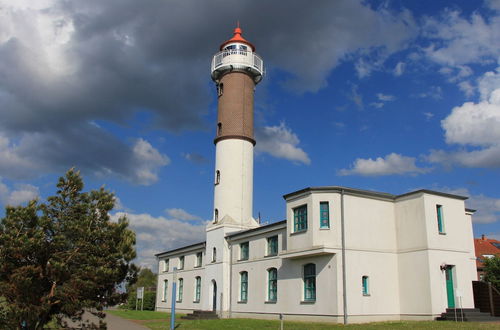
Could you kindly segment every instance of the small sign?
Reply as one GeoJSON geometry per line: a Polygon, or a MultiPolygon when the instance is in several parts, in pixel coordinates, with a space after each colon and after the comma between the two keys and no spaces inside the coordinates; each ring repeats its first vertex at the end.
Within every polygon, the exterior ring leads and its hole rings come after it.
{"type": "Polygon", "coordinates": [[[138,287],[137,290],[137,299],[143,299],[144,295],[144,287],[138,287]]]}

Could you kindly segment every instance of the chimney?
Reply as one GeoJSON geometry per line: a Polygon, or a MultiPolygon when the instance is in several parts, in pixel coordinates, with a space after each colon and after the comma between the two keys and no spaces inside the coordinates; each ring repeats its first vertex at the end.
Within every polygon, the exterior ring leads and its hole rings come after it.
{"type": "Polygon", "coordinates": [[[482,234],[481,239],[484,241],[486,238],[484,234],[482,234]]]}

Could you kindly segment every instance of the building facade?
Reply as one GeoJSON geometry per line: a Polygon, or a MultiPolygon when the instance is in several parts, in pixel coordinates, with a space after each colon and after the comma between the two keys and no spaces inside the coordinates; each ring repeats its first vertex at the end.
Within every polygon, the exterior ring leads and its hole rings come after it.
{"type": "Polygon", "coordinates": [[[215,143],[216,159],[213,221],[206,227],[206,241],[157,254],[159,264],[157,310],[170,311],[173,280],[177,284],[176,309],[185,312],[200,310],[214,310],[223,317],[245,317],[276,318],[281,312],[289,319],[353,322],[411,319],[432,319],[451,307],[473,308],[472,280],[477,280],[471,218],[473,212],[464,208],[465,197],[426,190],[420,190],[401,195],[397,195],[335,186],[308,188],[285,195],[286,220],[262,226],[252,216],[253,172],[253,91],[264,74],[263,61],[255,52],[255,47],[243,38],[239,26],[234,32],[233,38],[223,43],[212,61],[212,78],[216,84],[219,100],[215,143]]]}

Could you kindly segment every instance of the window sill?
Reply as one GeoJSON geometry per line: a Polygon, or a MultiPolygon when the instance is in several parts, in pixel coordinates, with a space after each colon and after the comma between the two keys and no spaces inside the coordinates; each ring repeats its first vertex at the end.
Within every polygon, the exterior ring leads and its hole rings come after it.
{"type": "Polygon", "coordinates": [[[291,233],[291,235],[295,235],[300,234],[307,232],[307,229],[302,229],[304,230],[295,231],[291,233]]]}
{"type": "Polygon", "coordinates": [[[192,302],[194,303],[199,303],[200,301],[199,300],[195,300],[195,301],[192,302]]]}
{"type": "Polygon", "coordinates": [[[363,294],[364,297],[369,297],[372,295],[368,294],[363,294]]]}
{"type": "Polygon", "coordinates": [[[244,259],[239,259],[236,261],[240,262],[243,261],[247,261],[250,259],[246,258],[244,259]]]}
{"type": "Polygon", "coordinates": [[[439,235],[446,235],[446,232],[439,232],[439,235]]]}
{"type": "Polygon", "coordinates": [[[246,301],[239,301],[236,303],[241,304],[245,304],[248,302],[246,301]]]}
{"type": "Polygon", "coordinates": [[[330,230],[330,227],[320,227],[320,230],[330,230]]]}
{"type": "Polygon", "coordinates": [[[273,300],[275,301],[266,301],[263,303],[268,304],[276,304],[277,302],[277,300],[273,300]]]}
{"type": "Polygon", "coordinates": [[[299,303],[303,304],[315,304],[316,300],[304,300],[299,303]]]}
{"type": "Polygon", "coordinates": [[[161,300],[161,302],[166,302],[166,300],[161,300]]]}
{"type": "Polygon", "coordinates": [[[176,300],[176,303],[182,303],[182,300],[176,300]]]}
{"type": "Polygon", "coordinates": [[[200,265],[196,265],[198,266],[194,266],[194,268],[200,268],[202,266],[200,265]]]}
{"type": "Polygon", "coordinates": [[[274,254],[270,254],[263,256],[266,258],[271,257],[275,257],[279,254],[277,253],[272,253],[274,254]]]}

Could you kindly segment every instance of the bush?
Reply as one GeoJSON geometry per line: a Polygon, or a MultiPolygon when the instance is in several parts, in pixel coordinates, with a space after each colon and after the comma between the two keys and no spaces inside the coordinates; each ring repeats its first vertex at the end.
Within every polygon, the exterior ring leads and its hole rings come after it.
{"type": "MultiPolygon", "coordinates": [[[[144,292],[144,299],[143,310],[148,310],[153,311],[155,310],[156,292],[155,292],[148,291],[144,292]]],[[[128,296],[126,307],[127,309],[134,310],[136,309],[136,292],[131,292],[128,296]]],[[[137,301],[137,309],[140,310],[141,308],[141,300],[137,301]]]]}

